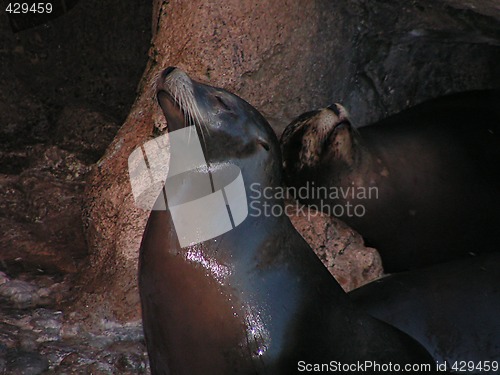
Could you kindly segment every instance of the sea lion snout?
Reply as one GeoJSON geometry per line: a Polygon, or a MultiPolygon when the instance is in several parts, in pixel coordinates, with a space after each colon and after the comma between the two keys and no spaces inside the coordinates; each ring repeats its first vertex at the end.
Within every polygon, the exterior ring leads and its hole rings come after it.
{"type": "Polygon", "coordinates": [[[337,118],[335,122],[334,120],[332,123],[334,127],[346,123],[349,125],[351,125],[350,121],[350,117],[348,111],[342,105],[338,103],[334,103],[321,111],[331,111],[335,114],[337,118]]]}
{"type": "Polygon", "coordinates": [[[195,97],[193,82],[185,72],[175,67],[168,67],[160,73],[159,77],[156,82],[156,96],[159,104],[166,118],[169,131],[174,131],[185,127],[203,122],[203,116],[198,103],[195,97]]]}
{"type": "Polygon", "coordinates": [[[162,79],[165,79],[170,73],[176,69],[176,67],[175,67],[169,66],[171,67],[168,67],[162,71],[161,76],[162,79]]]}
{"type": "Polygon", "coordinates": [[[170,92],[172,85],[171,83],[177,80],[181,79],[185,81],[190,82],[191,81],[187,74],[179,68],[170,66],[166,68],[160,73],[156,82],[156,92],[157,94],[162,91],[170,92]]]}
{"type": "Polygon", "coordinates": [[[189,76],[182,70],[176,67],[168,67],[159,74],[158,78],[155,83],[157,97],[161,92],[165,92],[173,96],[175,100],[177,95],[182,93],[176,91],[183,90],[188,90],[192,91],[193,84],[189,76]]]}

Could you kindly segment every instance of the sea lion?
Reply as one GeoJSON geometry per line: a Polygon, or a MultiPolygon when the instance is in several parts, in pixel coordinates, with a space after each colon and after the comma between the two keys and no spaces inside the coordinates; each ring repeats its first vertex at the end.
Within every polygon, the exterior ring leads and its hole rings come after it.
{"type": "Polygon", "coordinates": [[[426,102],[369,126],[358,128],[353,127],[344,108],[338,104],[301,115],[286,128],[281,137],[286,183],[299,194],[299,200],[308,205],[315,205],[323,211],[339,217],[363,235],[369,246],[377,248],[382,256],[384,267],[388,272],[401,271],[447,260],[473,252],[498,250],[500,218],[500,91],[478,91],[447,96],[426,102]]]}
{"type": "Polygon", "coordinates": [[[431,266],[427,268],[394,274],[352,291],[350,295],[357,304],[374,316],[399,328],[418,340],[433,356],[441,364],[447,363],[448,369],[460,373],[498,374],[500,369],[500,322],[499,318],[500,306],[500,253],[491,253],[478,256],[471,256],[461,259],[431,266]]]}
{"type": "MultiPolygon", "coordinates": [[[[221,235],[199,243],[181,247],[170,208],[151,212],[142,240],[139,263],[139,284],[145,336],[151,365],[152,374],[291,374],[317,366],[337,366],[345,373],[377,373],[420,364],[434,368],[433,360],[425,350],[410,337],[391,326],[373,318],[355,307],[345,293],[284,215],[255,216],[250,214],[235,228],[221,235]]],[[[193,81],[179,68],[167,68],[157,80],[157,97],[166,119],[169,132],[194,125],[202,145],[206,164],[196,170],[201,174],[215,173],[226,164],[236,165],[241,171],[246,189],[248,210],[253,200],[248,186],[257,182],[261,188],[280,186],[282,181],[281,160],[278,139],[264,117],[244,100],[226,91],[193,81]]],[[[166,207],[192,187],[187,184],[179,184],[184,188],[167,193],[166,207]]],[[[283,199],[270,197],[266,203],[283,206],[283,199]]]]}

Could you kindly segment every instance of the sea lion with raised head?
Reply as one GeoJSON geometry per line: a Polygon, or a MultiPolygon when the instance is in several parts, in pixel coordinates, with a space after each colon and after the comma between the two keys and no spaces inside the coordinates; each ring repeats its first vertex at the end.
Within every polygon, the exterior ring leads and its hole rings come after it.
{"type": "MultiPolygon", "coordinates": [[[[140,252],[139,283],[145,336],[151,365],[152,374],[270,374],[275,375],[296,373],[317,366],[342,366],[343,373],[389,373],[400,367],[422,364],[434,368],[432,358],[416,341],[400,331],[367,315],[353,305],[348,297],[285,216],[255,216],[250,214],[233,229],[213,238],[182,247],[170,201],[181,202],[192,185],[178,181],[179,190],[166,191],[166,210],[152,211],[144,234],[140,252]]],[[[206,164],[194,169],[201,177],[211,175],[214,182],[217,171],[230,164],[239,168],[246,188],[246,202],[249,213],[252,197],[247,187],[256,183],[262,188],[280,186],[282,178],[280,151],[277,137],[265,119],[248,103],[229,92],[193,81],[182,70],[168,67],[158,79],[157,96],[166,118],[169,132],[193,125],[201,142],[206,164]]],[[[266,201],[272,205],[284,205],[281,198],[271,198],[266,201]]],[[[232,204],[226,191],[228,207],[232,204]]]]}
{"type": "Polygon", "coordinates": [[[301,202],[318,208],[345,221],[363,236],[368,245],[378,249],[382,257],[385,270],[391,272],[414,268],[447,260],[470,253],[494,251],[499,249],[500,203],[500,91],[478,91],[447,96],[421,104],[374,124],[356,129],[351,124],[344,108],[337,104],[301,115],[286,128],[281,138],[286,183],[296,191],[301,202]]]}

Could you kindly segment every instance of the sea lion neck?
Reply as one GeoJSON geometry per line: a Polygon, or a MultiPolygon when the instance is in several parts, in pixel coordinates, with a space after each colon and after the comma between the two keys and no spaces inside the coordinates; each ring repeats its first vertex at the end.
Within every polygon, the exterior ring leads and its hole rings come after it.
{"type": "MultiPolygon", "coordinates": [[[[192,254],[197,253],[207,261],[206,266],[219,268],[220,263],[230,267],[246,268],[244,267],[258,267],[262,260],[258,258],[266,257],[269,258],[277,257],[281,248],[276,246],[272,247],[268,246],[269,238],[273,238],[273,242],[286,243],[289,239],[285,237],[281,238],[278,229],[284,226],[291,225],[288,218],[285,214],[280,215],[272,214],[272,209],[258,211],[255,205],[253,210],[250,206],[248,215],[243,222],[233,229],[221,235],[198,244],[181,248],[180,246],[176,245],[172,252],[190,258],[192,254]],[[264,253],[260,250],[266,248],[264,253]],[[279,234],[273,235],[274,231],[279,234]]],[[[279,212],[276,205],[273,209],[275,212],[279,212]]],[[[280,204],[279,200],[275,200],[273,204],[280,204]]]]}

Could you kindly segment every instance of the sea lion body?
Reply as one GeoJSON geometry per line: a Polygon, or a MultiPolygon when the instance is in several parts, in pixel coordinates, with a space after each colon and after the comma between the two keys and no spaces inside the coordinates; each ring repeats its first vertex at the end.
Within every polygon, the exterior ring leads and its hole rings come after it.
{"type": "Polygon", "coordinates": [[[342,189],[338,196],[304,197],[303,203],[323,207],[323,211],[337,216],[359,231],[369,245],[377,248],[381,254],[385,269],[391,273],[448,260],[471,253],[494,251],[499,249],[500,203],[500,93],[495,91],[458,94],[430,101],[374,124],[356,129],[350,124],[344,109],[338,105],[303,115],[289,125],[282,137],[286,181],[289,186],[298,188],[306,186],[313,190],[321,187],[342,189]],[[350,204],[351,212],[346,209],[350,204]]]}
{"type": "MultiPolygon", "coordinates": [[[[181,248],[176,232],[171,210],[151,212],[140,249],[139,282],[145,336],[153,375],[164,374],[292,374],[298,372],[298,361],[304,361],[304,365],[334,361],[351,364],[357,361],[376,361],[380,364],[433,364],[431,358],[419,344],[402,332],[369,316],[355,307],[310,248],[295,230],[286,216],[248,216],[241,224],[220,236],[181,248]]],[[[169,131],[179,129],[194,118],[209,168],[200,168],[200,173],[214,172],[228,163],[240,168],[246,188],[257,181],[262,187],[281,185],[281,160],[277,138],[265,119],[247,103],[226,91],[191,81],[187,75],[178,69],[168,68],[158,80],[158,98],[168,123],[169,131]],[[180,107],[173,98],[183,98],[180,107]]],[[[182,190],[168,195],[168,201],[186,193],[182,190]]],[[[283,201],[270,199],[267,203],[281,205],[283,201]]],[[[251,196],[248,188],[247,202],[250,208],[251,196]]]]}
{"type": "Polygon", "coordinates": [[[478,256],[472,256],[422,269],[394,274],[352,291],[350,295],[354,302],[374,316],[402,330],[418,340],[433,356],[440,364],[448,362],[448,371],[453,364],[466,373],[498,374],[500,370],[500,321],[499,317],[500,305],[500,274],[498,270],[500,266],[500,253],[491,253],[478,256]],[[480,371],[478,367],[485,364],[488,365],[480,371]]]}

